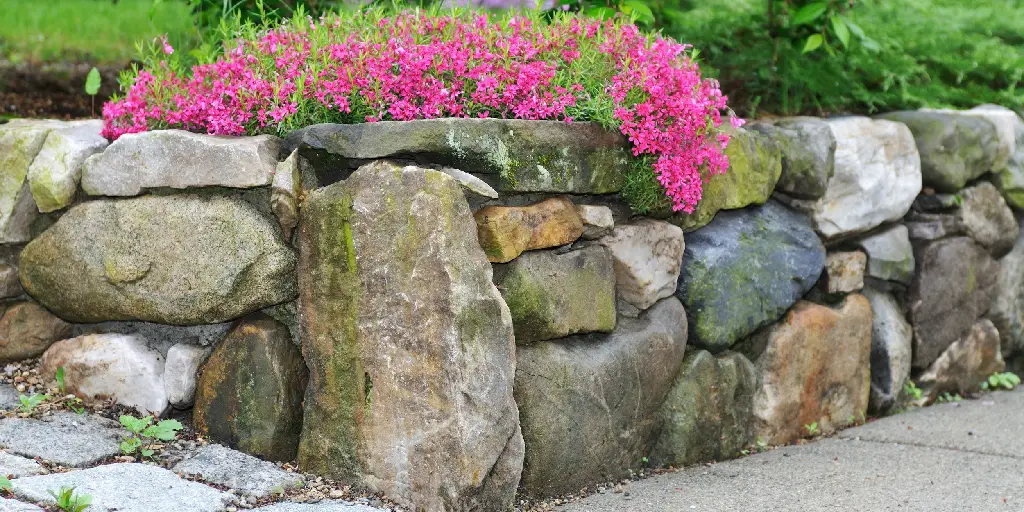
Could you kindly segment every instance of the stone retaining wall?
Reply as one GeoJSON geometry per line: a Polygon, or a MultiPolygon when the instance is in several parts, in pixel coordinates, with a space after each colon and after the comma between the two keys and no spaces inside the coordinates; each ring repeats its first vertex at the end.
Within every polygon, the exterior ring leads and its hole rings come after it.
{"type": "Polygon", "coordinates": [[[875,118],[795,118],[754,122],[738,132],[730,148],[731,169],[706,183],[704,200],[695,213],[633,216],[618,196],[630,158],[625,140],[586,123],[448,119],[348,126],[318,125],[288,135],[230,138],[166,131],[127,135],[108,146],[97,122],[15,121],[0,126],[0,361],[40,358],[45,377],[64,367],[68,389],[84,397],[111,397],[142,412],[168,415],[190,410],[194,428],[225,444],[270,460],[298,460],[299,466],[384,493],[402,505],[421,510],[498,510],[510,508],[517,493],[535,497],[569,493],[655,466],[678,466],[733,457],[754,443],[783,444],[906,407],[905,384],[912,377],[929,403],[944,393],[972,393],[988,375],[1024,360],[1024,243],[1013,208],[1024,208],[1024,122],[1009,110],[985,106],[969,111],[896,112],[875,118]]]}

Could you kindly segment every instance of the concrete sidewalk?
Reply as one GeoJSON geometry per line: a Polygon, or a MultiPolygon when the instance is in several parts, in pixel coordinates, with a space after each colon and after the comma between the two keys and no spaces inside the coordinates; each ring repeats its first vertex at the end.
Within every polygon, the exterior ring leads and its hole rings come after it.
{"type": "Polygon", "coordinates": [[[807,511],[830,510],[855,511],[1024,511],[1024,391],[990,393],[977,400],[937,405],[875,421],[863,426],[843,431],[836,437],[800,446],[790,446],[736,460],[692,468],[631,483],[628,495],[612,493],[598,494],[556,510],[562,512],[807,511]]]}

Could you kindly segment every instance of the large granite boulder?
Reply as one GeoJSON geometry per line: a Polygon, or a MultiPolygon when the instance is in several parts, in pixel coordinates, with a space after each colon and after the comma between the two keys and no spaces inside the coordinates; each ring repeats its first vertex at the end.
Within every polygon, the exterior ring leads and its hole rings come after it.
{"type": "Polygon", "coordinates": [[[264,315],[258,313],[242,319],[214,351],[200,369],[196,386],[193,422],[197,431],[229,446],[265,459],[280,461],[294,461],[302,427],[302,400],[308,380],[308,373],[300,352],[291,341],[291,336],[285,326],[264,315]]]}
{"type": "Polygon", "coordinates": [[[721,210],[737,209],[754,204],[763,204],[771,195],[782,172],[782,158],[779,145],[769,138],[758,132],[738,128],[734,132],[725,152],[729,159],[729,166],[724,174],[710,176],[705,180],[701,199],[691,214],[680,213],[672,216],[670,221],[687,231],[691,231],[707,224],[721,210]]]}
{"type": "Polygon", "coordinates": [[[474,213],[479,243],[491,262],[503,263],[513,260],[525,251],[559,246],[569,244],[580,238],[584,231],[584,224],[572,202],[567,197],[555,197],[527,206],[487,206],[474,213]]]}
{"type": "Polygon", "coordinates": [[[632,160],[628,142],[621,134],[605,130],[595,123],[586,122],[569,124],[561,121],[539,121],[508,119],[443,118],[411,121],[387,121],[374,123],[313,125],[291,133],[286,140],[286,149],[298,148],[300,156],[320,174],[329,174],[345,168],[354,168],[367,160],[393,158],[454,167],[466,172],[476,173],[500,192],[541,192],[587,194],[605,194],[619,192],[632,160]]]}
{"type": "Polygon", "coordinates": [[[699,350],[687,355],[671,389],[660,410],[662,429],[649,457],[650,462],[656,466],[671,465],[677,467],[732,458],[753,441],[752,420],[753,395],[757,380],[753,364],[740,353],[730,352],[716,357],[705,351],[699,350]]]}
{"type": "Polygon", "coordinates": [[[753,360],[758,374],[758,383],[753,402],[753,411],[756,434],[770,444],[784,444],[806,436],[809,432],[808,425],[817,424],[816,432],[829,433],[858,419],[862,419],[867,410],[869,395],[872,313],[869,301],[863,295],[851,294],[835,309],[804,301],[797,303],[783,320],[749,338],[736,347],[753,360]]]}
{"type": "Polygon", "coordinates": [[[924,402],[934,401],[941,393],[970,393],[979,391],[983,382],[993,373],[1002,372],[1005,368],[1004,360],[1001,354],[999,334],[989,319],[981,319],[973,325],[966,335],[949,346],[917,380],[917,385],[922,389],[924,402]]]}
{"type": "Polygon", "coordinates": [[[305,470],[351,481],[385,494],[407,508],[429,510],[503,510],[511,508],[522,468],[523,446],[518,410],[512,394],[516,363],[512,318],[492,280],[492,269],[477,241],[475,222],[457,181],[438,171],[377,162],[361,167],[346,180],[311,192],[302,210],[298,235],[301,258],[299,276],[302,349],[310,374],[298,460],[305,470]]]}
{"type": "Polygon", "coordinates": [[[33,201],[29,183],[27,179],[30,165],[44,144],[47,135],[52,128],[51,124],[22,122],[0,125],[0,243],[23,243],[30,239],[30,225],[38,215],[38,209],[33,201]]]}
{"type": "Polygon", "coordinates": [[[920,156],[923,184],[940,192],[953,193],[964,187],[968,182],[993,170],[1000,157],[999,135],[991,121],[976,115],[963,115],[957,112],[939,111],[904,111],[885,114],[879,117],[907,125],[912,133],[920,156]]]}
{"type": "Polygon", "coordinates": [[[675,290],[680,271],[685,247],[682,229],[666,222],[650,219],[640,219],[632,223],[616,226],[611,233],[597,241],[608,249],[613,258],[617,293],[620,310],[629,316],[634,316],[650,307],[659,300],[671,296],[675,290]]]}
{"type": "Polygon", "coordinates": [[[281,239],[278,227],[248,203],[234,198],[174,195],[170,196],[147,196],[126,200],[96,200],[77,205],[22,251],[20,263],[21,281],[26,291],[54,313],[69,321],[87,323],[114,320],[138,320],[181,325],[214,323],[226,321],[296,297],[295,254],[281,239]]]}
{"type": "Polygon", "coordinates": [[[995,297],[988,315],[999,333],[1001,340],[1001,354],[1008,359],[1024,350],[1024,236],[1019,236],[1011,251],[999,261],[999,272],[995,286],[995,297]]]}
{"type": "Polygon", "coordinates": [[[862,291],[870,303],[872,314],[870,369],[871,381],[869,403],[870,410],[883,414],[890,412],[897,406],[904,385],[910,376],[913,332],[904,315],[903,309],[891,294],[868,287],[862,291]]]}
{"type": "Polygon", "coordinates": [[[857,244],[864,251],[868,258],[867,265],[867,275],[876,279],[899,282],[908,285],[912,282],[915,269],[915,261],[907,226],[898,224],[864,237],[858,240],[857,244]]]}
{"type": "Polygon", "coordinates": [[[676,294],[685,306],[690,320],[690,342],[713,352],[721,352],[759,328],[777,320],[816,283],[825,264],[825,249],[812,229],[806,217],[772,200],[764,205],[720,213],[709,225],[687,235],[687,242],[676,294]]]}
{"type": "Polygon", "coordinates": [[[996,280],[999,274],[999,264],[993,260],[986,250],[968,237],[954,237],[928,243],[916,249],[917,270],[908,295],[909,317],[914,333],[913,368],[927,368],[950,344],[966,335],[977,319],[989,310],[996,292],[996,280]]]}
{"type": "Polygon", "coordinates": [[[686,320],[682,306],[674,297],[659,302],[636,319],[621,317],[616,332],[606,335],[581,335],[560,340],[518,346],[515,396],[519,405],[526,448],[526,457],[522,478],[523,493],[538,497],[574,492],[588,485],[621,478],[638,469],[660,430],[659,410],[679,370],[686,344],[686,320]]]}
{"type": "Polygon", "coordinates": [[[81,175],[83,162],[90,156],[101,151],[107,147],[108,141],[100,134],[103,124],[102,120],[72,121],[63,126],[49,131],[43,144],[28,170],[27,176],[34,201],[40,212],[51,212],[69,206],[75,198],[81,175]]]}
{"type": "Polygon", "coordinates": [[[799,199],[818,199],[824,195],[834,171],[834,155],[836,147],[836,140],[827,122],[821,119],[810,117],[794,117],[781,119],[773,123],[757,122],[750,124],[749,129],[763,133],[780,146],[782,155],[782,172],[774,190],[799,199]]]}
{"type": "Polygon", "coordinates": [[[816,201],[792,199],[791,204],[809,213],[818,232],[827,239],[836,239],[867,231],[883,223],[898,220],[906,214],[922,187],[920,159],[910,131],[902,124],[884,120],[874,120],[863,117],[844,117],[826,120],[836,140],[833,175],[823,196],[816,201]]]}
{"type": "Polygon", "coordinates": [[[3,305],[0,309],[4,310],[0,319],[0,361],[16,361],[40,356],[48,348],[56,342],[70,336],[72,332],[71,325],[58,318],[42,307],[32,302],[19,302],[9,306],[3,305]]]}
{"type": "Polygon", "coordinates": [[[582,249],[560,254],[552,251],[536,251],[526,253],[502,268],[495,269],[495,281],[511,312],[517,344],[564,337],[571,334],[593,332],[609,332],[615,329],[616,321],[615,277],[611,255],[601,245],[593,245],[582,249]]]}
{"type": "Polygon", "coordinates": [[[122,135],[104,151],[85,160],[80,184],[87,194],[97,196],[135,196],[151,189],[167,188],[180,189],[203,187],[221,187],[244,188],[263,186],[271,184],[275,171],[280,147],[280,140],[270,135],[247,137],[217,136],[193,133],[181,130],[159,130],[122,135]]]}

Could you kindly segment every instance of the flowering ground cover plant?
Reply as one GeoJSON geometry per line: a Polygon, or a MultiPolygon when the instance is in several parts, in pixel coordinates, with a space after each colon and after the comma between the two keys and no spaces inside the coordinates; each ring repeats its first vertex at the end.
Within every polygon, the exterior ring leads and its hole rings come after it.
{"type": "MultiPolygon", "coordinates": [[[[595,122],[623,133],[631,142],[643,176],[637,182],[659,183],[673,210],[690,212],[701,198],[703,178],[724,172],[729,162],[723,152],[730,138],[721,128],[726,101],[715,81],[703,78],[686,45],[655,35],[644,34],[626,19],[599,20],[562,12],[545,19],[538,11],[492,14],[460,10],[392,12],[370,8],[327,16],[314,20],[300,14],[279,25],[238,24],[223,27],[223,48],[182,57],[163,40],[144,48],[143,67],[121,77],[125,95],[104,105],[105,136],[113,140],[126,133],[165,128],[216,134],[284,133],[313,123],[353,123],[447,117],[483,117],[595,122]]],[[[651,208],[650,199],[638,208],[651,208]]]]}

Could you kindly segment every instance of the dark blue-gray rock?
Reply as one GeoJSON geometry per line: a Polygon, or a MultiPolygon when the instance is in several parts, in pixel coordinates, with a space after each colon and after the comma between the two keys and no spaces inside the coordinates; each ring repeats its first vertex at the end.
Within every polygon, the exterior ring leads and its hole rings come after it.
{"type": "Polygon", "coordinates": [[[891,294],[868,287],[863,290],[863,294],[868,298],[872,313],[870,390],[869,401],[869,409],[877,413],[888,413],[897,405],[905,382],[910,377],[913,331],[906,319],[902,308],[891,294]]]}
{"type": "Polygon", "coordinates": [[[689,319],[691,342],[714,353],[721,352],[759,328],[777,320],[816,283],[825,264],[825,249],[805,216],[770,200],[764,205],[738,210],[721,212],[707,226],[688,234],[677,294],[685,306],[689,319]]]}
{"type": "Polygon", "coordinates": [[[757,122],[750,124],[748,129],[762,133],[779,145],[782,151],[782,172],[774,191],[782,192],[796,198],[807,199],[817,199],[823,196],[827,190],[829,180],[833,175],[836,140],[828,124],[821,119],[810,117],[795,117],[781,119],[773,123],[757,122]]]}
{"type": "Polygon", "coordinates": [[[683,308],[676,298],[670,297],[659,302],[636,318],[620,317],[615,333],[582,335],[518,346],[516,376],[514,391],[519,408],[526,453],[520,492],[537,497],[574,492],[588,485],[622,478],[640,467],[660,429],[659,410],[680,368],[686,344],[686,320],[683,308]]]}

